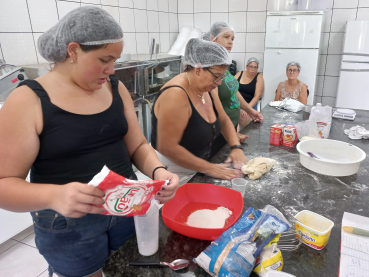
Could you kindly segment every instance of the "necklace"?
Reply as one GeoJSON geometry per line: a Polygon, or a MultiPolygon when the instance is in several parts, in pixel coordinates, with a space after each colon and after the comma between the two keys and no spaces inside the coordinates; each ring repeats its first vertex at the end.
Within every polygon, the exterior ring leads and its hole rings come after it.
{"type": "Polygon", "coordinates": [[[203,96],[202,94],[202,96],[196,93],[193,89],[188,75],[188,72],[186,72],[186,74],[190,87],[192,92],[199,97],[202,98],[202,103],[205,104],[204,94],[203,96]]]}

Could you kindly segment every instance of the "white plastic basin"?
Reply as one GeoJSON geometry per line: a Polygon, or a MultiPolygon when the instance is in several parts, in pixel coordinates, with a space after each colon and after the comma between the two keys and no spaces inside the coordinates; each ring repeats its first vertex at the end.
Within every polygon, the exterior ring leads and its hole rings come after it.
{"type": "Polygon", "coordinates": [[[302,165],[308,169],[321,174],[332,176],[348,176],[357,173],[361,163],[366,157],[366,153],[358,147],[348,143],[335,140],[325,139],[318,140],[309,140],[301,142],[297,144],[297,149],[300,154],[300,161],[302,165]],[[307,152],[311,152],[321,159],[312,158],[307,152]]]}

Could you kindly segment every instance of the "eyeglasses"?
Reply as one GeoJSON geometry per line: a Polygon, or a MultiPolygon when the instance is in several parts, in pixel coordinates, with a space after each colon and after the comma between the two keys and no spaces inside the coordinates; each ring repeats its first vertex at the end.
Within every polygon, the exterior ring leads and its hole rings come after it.
{"type": "Polygon", "coordinates": [[[288,69],[288,72],[291,73],[295,73],[299,71],[299,70],[296,69],[292,70],[293,69],[288,69]]]}
{"type": "Polygon", "coordinates": [[[247,65],[247,67],[251,68],[249,69],[257,70],[259,68],[256,66],[251,66],[247,65]]]}
{"type": "Polygon", "coordinates": [[[214,74],[210,69],[206,68],[205,69],[211,73],[214,77],[216,77],[216,79],[214,81],[214,83],[216,83],[224,79],[227,75],[227,73],[226,73],[221,76],[220,77],[214,74]]]}

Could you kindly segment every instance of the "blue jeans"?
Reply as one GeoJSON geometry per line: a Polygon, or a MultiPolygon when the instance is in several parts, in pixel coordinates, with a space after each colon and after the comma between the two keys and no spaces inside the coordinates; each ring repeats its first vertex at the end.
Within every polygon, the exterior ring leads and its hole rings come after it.
{"type": "Polygon", "coordinates": [[[31,213],[34,223],[36,245],[41,255],[43,255],[52,271],[59,276],[78,277],[90,275],[100,270],[109,257],[111,250],[115,251],[135,233],[135,230],[133,217],[123,217],[94,214],[88,214],[80,218],[67,218],[52,210],[42,210],[31,213]]]}

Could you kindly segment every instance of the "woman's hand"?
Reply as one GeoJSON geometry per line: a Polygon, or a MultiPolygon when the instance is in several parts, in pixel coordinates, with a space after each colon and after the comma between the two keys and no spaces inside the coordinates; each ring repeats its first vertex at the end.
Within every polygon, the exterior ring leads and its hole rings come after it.
{"type": "Polygon", "coordinates": [[[247,158],[244,154],[243,150],[238,148],[232,150],[228,158],[225,162],[227,164],[232,163],[234,168],[240,170],[243,165],[247,164],[247,158]]]}
{"type": "Polygon", "coordinates": [[[81,217],[89,213],[95,214],[99,214],[105,211],[105,209],[101,207],[97,207],[93,205],[102,205],[105,203],[103,198],[105,194],[102,190],[94,186],[81,183],[77,182],[74,182],[63,185],[55,185],[54,197],[53,195],[52,200],[51,208],[66,217],[70,217],[75,218],[81,217]]]}
{"type": "Polygon", "coordinates": [[[241,145],[245,140],[245,139],[249,137],[249,136],[238,133],[237,134],[238,138],[240,142],[241,145]]]}
{"type": "Polygon", "coordinates": [[[240,111],[240,124],[242,128],[244,127],[250,122],[251,118],[248,114],[247,112],[242,109],[240,111]]]}
{"type": "Polygon", "coordinates": [[[155,179],[158,180],[169,180],[169,184],[167,186],[163,186],[161,190],[157,194],[157,200],[161,203],[159,204],[163,204],[171,200],[175,195],[176,190],[179,186],[179,177],[175,174],[172,173],[168,171],[163,168],[160,168],[155,171],[155,179]]]}
{"type": "Polygon", "coordinates": [[[249,114],[250,116],[254,121],[255,122],[262,122],[264,118],[263,117],[261,113],[253,109],[249,114]]]}
{"type": "Polygon", "coordinates": [[[240,176],[240,173],[236,170],[230,168],[229,169],[227,164],[211,164],[211,165],[207,171],[205,173],[210,176],[216,178],[230,180],[234,178],[236,178],[240,176]]]}

